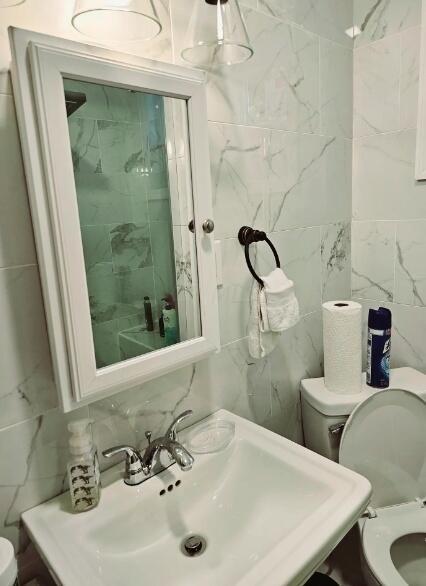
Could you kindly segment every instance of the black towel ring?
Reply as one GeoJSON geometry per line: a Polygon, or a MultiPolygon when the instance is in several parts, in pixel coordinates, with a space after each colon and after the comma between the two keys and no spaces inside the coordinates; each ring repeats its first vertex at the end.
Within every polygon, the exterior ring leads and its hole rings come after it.
{"type": "Polygon", "coordinates": [[[247,226],[240,227],[238,234],[238,239],[241,245],[245,247],[245,257],[248,268],[253,277],[263,288],[264,284],[262,279],[257,275],[251,263],[249,252],[249,248],[250,244],[263,241],[267,243],[272,250],[276,263],[277,268],[280,268],[280,260],[277,252],[274,246],[264,231],[259,231],[247,226]]]}

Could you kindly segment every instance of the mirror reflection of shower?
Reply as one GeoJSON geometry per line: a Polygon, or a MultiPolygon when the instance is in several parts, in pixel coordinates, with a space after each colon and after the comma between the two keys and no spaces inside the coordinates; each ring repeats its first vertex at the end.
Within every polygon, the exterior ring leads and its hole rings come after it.
{"type": "Polygon", "coordinates": [[[101,368],[199,336],[201,331],[198,309],[197,276],[194,271],[196,256],[194,235],[188,230],[188,219],[193,217],[190,161],[187,134],[187,109],[185,101],[117,87],[64,79],[64,91],[76,187],[97,368],[101,368]]]}

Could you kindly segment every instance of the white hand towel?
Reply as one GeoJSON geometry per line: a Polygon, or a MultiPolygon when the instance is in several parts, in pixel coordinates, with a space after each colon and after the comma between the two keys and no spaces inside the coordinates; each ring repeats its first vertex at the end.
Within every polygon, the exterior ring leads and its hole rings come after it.
{"type": "Polygon", "coordinates": [[[266,300],[265,293],[262,287],[257,282],[253,284],[251,296],[251,308],[248,334],[249,352],[252,357],[257,359],[265,357],[268,354],[275,348],[279,340],[280,334],[275,332],[270,331],[266,307],[266,300]]]}
{"type": "Polygon", "coordinates": [[[295,293],[294,284],[284,273],[280,268],[276,268],[269,275],[260,277],[264,284],[264,291],[266,311],[267,316],[264,321],[272,332],[281,332],[286,330],[297,324],[299,320],[299,305],[295,293]]]}

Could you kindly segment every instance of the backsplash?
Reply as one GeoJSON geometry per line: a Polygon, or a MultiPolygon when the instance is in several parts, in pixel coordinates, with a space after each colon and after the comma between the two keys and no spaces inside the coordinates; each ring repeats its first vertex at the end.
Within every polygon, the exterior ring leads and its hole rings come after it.
{"type": "MultiPolygon", "coordinates": [[[[2,376],[0,398],[0,534],[18,543],[19,513],[59,493],[64,487],[67,446],[66,420],[87,415],[94,419],[95,439],[100,449],[124,442],[134,444],[144,441],[144,431],[162,432],[176,414],[191,407],[199,420],[222,406],[301,443],[299,384],[302,378],[322,375],[322,341],[321,302],[350,295],[350,244],[352,133],[352,41],[343,33],[352,23],[351,0],[329,0],[318,10],[311,1],[251,0],[241,2],[256,55],[244,65],[208,74],[208,108],[216,238],[222,241],[223,285],[218,289],[222,351],[206,360],[66,416],[59,412],[51,370],[48,342],[10,82],[7,72],[10,60],[6,29],[11,24],[82,41],[69,24],[71,5],[59,13],[56,0],[28,1],[22,6],[4,11],[0,33],[0,186],[2,210],[0,216],[0,369],[2,376]],[[286,272],[295,282],[303,317],[297,326],[283,334],[279,347],[265,360],[255,361],[249,356],[246,338],[251,281],[236,234],[243,223],[269,230],[286,272]]],[[[180,64],[180,52],[192,0],[157,1],[164,32],[152,42],[114,45],[117,49],[180,64]]],[[[262,268],[273,267],[267,250],[257,247],[262,268]]]]}
{"type": "Polygon", "coordinates": [[[356,40],[354,55],[354,142],[352,256],[352,296],[362,302],[366,314],[369,307],[384,305],[392,310],[394,321],[394,334],[392,340],[392,366],[409,365],[425,371],[424,332],[426,322],[426,184],[414,180],[421,22],[421,0],[378,2],[367,0],[354,0],[355,23],[363,32],[356,40]]]}

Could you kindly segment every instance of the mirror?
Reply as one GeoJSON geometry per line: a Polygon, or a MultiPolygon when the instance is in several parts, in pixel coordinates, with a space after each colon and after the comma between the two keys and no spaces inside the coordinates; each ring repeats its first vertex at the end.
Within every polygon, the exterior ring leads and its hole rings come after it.
{"type": "Polygon", "coordinates": [[[214,240],[212,214],[205,77],[201,72],[23,30],[11,29],[14,87],[40,267],[56,384],[65,412],[205,358],[219,346],[214,240]]]}
{"type": "Polygon", "coordinates": [[[64,79],[64,92],[75,183],[97,369],[187,340],[200,335],[194,239],[189,231],[187,218],[192,216],[192,186],[187,134],[188,123],[186,101],[145,92],[113,87],[103,84],[64,79]]]}

